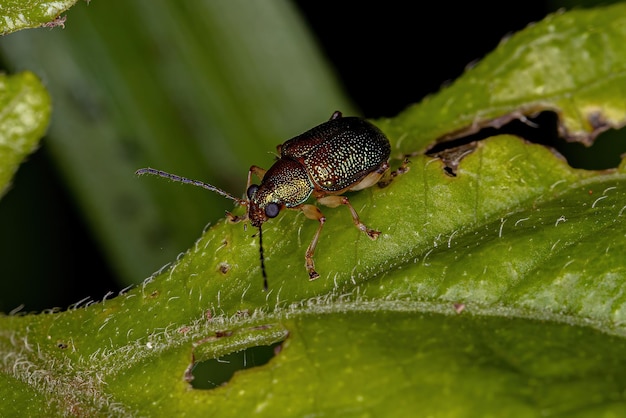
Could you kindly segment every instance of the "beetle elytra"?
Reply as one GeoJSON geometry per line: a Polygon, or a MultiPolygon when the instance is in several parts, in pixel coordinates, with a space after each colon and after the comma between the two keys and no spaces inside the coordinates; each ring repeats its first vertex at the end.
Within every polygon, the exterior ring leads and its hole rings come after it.
{"type": "Polygon", "coordinates": [[[321,204],[332,208],[344,205],[349,209],[355,226],[374,241],[381,233],[364,225],[347,197],[343,196],[344,192],[361,190],[377,184],[390,167],[388,161],[391,151],[389,141],[379,129],[365,120],[357,117],[342,117],[341,112],[335,111],[329,120],[285,142],[277,147],[279,158],[267,171],[254,165],[248,171],[246,198],[238,198],[210,184],[150,168],[143,168],[136,171],[137,175],[150,174],[205,188],[233,200],[238,204],[247,208],[243,216],[226,215],[233,221],[249,220],[259,231],[260,258],[265,290],[267,285],[262,242],[262,226],[268,219],[276,217],[282,209],[301,210],[307,218],[318,221],[319,225],[305,253],[305,265],[310,281],[319,278],[313,258],[318,241],[326,219],[317,206],[305,202],[312,197],[321,204]],[[253,174],[261,180],[260,184],[252,184],[253,174]]]}

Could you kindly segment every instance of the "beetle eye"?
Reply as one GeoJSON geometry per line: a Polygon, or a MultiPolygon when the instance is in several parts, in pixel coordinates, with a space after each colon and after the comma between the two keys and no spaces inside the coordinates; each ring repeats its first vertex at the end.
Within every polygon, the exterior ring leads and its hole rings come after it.
{"type": "Polygon", "coordinates": [[[253,184],[251,185],[250,185],[246,192],[248,199],[252,199],[252,198],[256,193],[258,191],[259,187],[258,185],[253,184]]]}
{"type": "Polygon", "coordinates": [[[268,218],[273,218],[277,216],[280,210],[279,205],[273,202],[271,202],[266,205],[265,209],[265,213],[268,218]]]}

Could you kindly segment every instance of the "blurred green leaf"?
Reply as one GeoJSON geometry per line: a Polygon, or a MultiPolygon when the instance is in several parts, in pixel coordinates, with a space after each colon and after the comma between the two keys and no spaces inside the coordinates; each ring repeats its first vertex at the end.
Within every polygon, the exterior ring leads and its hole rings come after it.
{"type": "MultiPolygon", "coordinates": [[[[442,160],[418,154],[411,158],[410,170],[384,188],[373,187],[349,196],[364,222],[382,232],[375,242],[353,227],[347,209],[323,209],[327,219],[315,258],[320,279],[309,282],[303,264],[304,252],[317,226],[299,213],[286,213],[267,223],[263,231],[270,290],[263,293],[256,239],[240,225],[221,222],[210,229],[170,268],[125,293],[98,303],[83,302],[62,313],[0,317],[0,386],[22,382],[13,400],[47,407],[39,415],[182,416],[415,416],[622,416],[626,411],[625,323],[626,249],[626,162],[616,169],[599,172],[573,169],[545,147],[502,134],[477,143],[460,161],[454,177],[447,175],[442,160]],[[225,385],[212,389],[192,389],[189,385],[195,362],[282,341],[281,350],[265,365],[239,372],[225,385]]],[[[466,101],[486,88],[474,76],[503,83],[528,75],[528,66],[505,65],[520,56],[519,38],[538,48],[531,56],[544,64],[546,84],[559,80],[551,74],[572,74],[573,86],[558,96],[546,85],[544,97],[520,87],[509,100],[518,106],[496,108],[488,104],[467,116],[469,105],[443,106],[437,115],[430,107],[439,94],[396,118],[380,122],[399,153],[412,153],[460,130],[469,131],[473,122],[489,114],[492,121],[521,116],[533,102],[558,112],[564,126],[578,138],[594,135],[598,126],[573,119],[577,103],[585,110],[594,96],[594,111],[609,127],[620,127],[626,118],[623,99],[626,49],[607,47],[625,42],[626,4],[553,16],[514,36],[440,95],[466,101]],[[617,64],[580,67],[558,54],[589,56],[617,64]],[[602,26],[607,49],[582,42],[602,26]],[[423,134],[417,135],[418,122],[433,119],[423,134]],[[610,88],[599,80],[613,79],[610,88]]]]}
{"type": "Polygon", "coordinates": [[[0,195],[5,192],[12,177],[15,173],[19,165],[29,153],[33,151],[47,128],[50,116],[50,98],[41,83],[32,73],[25,72],[12,76],[0,75],[0,130],[0,195]]]}

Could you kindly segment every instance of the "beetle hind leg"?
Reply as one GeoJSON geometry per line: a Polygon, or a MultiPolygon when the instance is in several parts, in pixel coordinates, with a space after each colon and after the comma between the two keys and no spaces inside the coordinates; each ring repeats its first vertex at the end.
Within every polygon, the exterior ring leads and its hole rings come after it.
{"type": "Polygon", "coordinates": [[[410,162],[409,158],[405,158],[398,168],[394,170],[386,172],[384,177],[380,179],[381,180],[377,183],[380,188],[386,187],[399,175],[404,174],[409,171],[410,167],[408,166],[410,162]]]}

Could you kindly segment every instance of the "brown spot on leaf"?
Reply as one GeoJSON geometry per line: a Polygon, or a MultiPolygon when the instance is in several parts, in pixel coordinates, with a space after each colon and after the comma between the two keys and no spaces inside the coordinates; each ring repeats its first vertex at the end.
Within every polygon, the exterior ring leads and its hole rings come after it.
{"type": "Polygon", "coordinates": [[[228,263],[224,262],[220,262],[222,263],[219,263],[218,268],[219,272],[223,274],[227,274],[230,271],[231,267],[228,263]]]}

